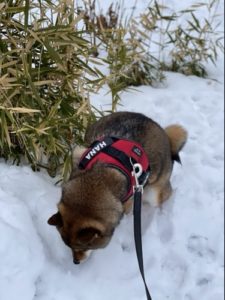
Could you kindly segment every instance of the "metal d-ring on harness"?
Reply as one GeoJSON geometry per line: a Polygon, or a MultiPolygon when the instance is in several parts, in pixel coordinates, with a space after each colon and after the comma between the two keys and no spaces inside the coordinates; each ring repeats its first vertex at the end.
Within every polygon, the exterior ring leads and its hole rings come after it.
{"type": "Polygon", "coordinates": [[[142,203],[143,185],[139,183],[139,178],[142,174],[142,166],[139,164],[132,164],[132,160],[131,163],[133,167],[132,175],[135,179],[135,186],[133,187],[134,191],[134,202],[133,206],[134,226],[134,233],[136,252],[140,271],[145,287],[146,295],[148,300],[152,300],[151,296],[146,283],[144,271],[143,259],[142,242],[141,221],[141,211],[142,203]]]}

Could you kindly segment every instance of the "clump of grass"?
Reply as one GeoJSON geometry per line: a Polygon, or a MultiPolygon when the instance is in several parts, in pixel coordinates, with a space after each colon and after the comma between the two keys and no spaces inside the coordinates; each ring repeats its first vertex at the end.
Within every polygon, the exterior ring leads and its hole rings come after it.
{"type": "Polygon", "coordinates": [[[148,85],[157,86],[164,78],[164,71],[170,71],[182,73],[188,75],[195,75],[201,77],[207,77],[207,71],[204,63],[210,61],[215,63],[218,55],[218,51],[223,48],[220,42],[221,37],[221,33],[217,32],[217,15],[219,0],[211,0],[208,4],[202,3],[193,5],[185,10],[175,12],[155,0],[150,1],[146,11],[137,18],[133,18],[135,7],[128,18],[124,13],[124,8],[121,1],[110,5],[105,14],[102,12],[97,12],[95,0],[84,0],[84,9],[79,11],[82,12],[86,30],[90,33],[93,55],[102,59],[108,66],[110,73],[105,79],[105,83],[109,86],[112,96],[112,111],[115,110],[120,100],[120,93],[131,86],[148,85]],[[208,15],[204,20],[200,22],[197,16],[197,12],[204,9],[208,15]],[[186,21],[179,24],[181,19],[186,21]]]}
{"type": "Polygon", "coordinates": [[[100,57],[109,68],[110,74],[105,78],[105,82],[110,88],[112,96],[112,111],[115,110],[120,99],[120,93],[131,86],[150,85],[154,85],[156,82],[161,81],[163,76],[161,72],[157,67],[157,58],[151,55],[150,51],[146,51],[145,40],[139,28],[139,25],[132,17],[134,10],[131,14],[129,18],[125,17],[123,5],[119,2],[110,5],[106,13],[97,13],[95,0],[84,1],[84,10],[80,10],[83,15],[86,30],[90,33],[94,55],[100,57]],[[102,53],[106,53],[105,57],[102,57],[102,53]]]}
{"type": "Polygon", "coordinates": [[[141,23],[146,32],[152,34],[152,29],[158,33],[158,40],[154,42],[158,47],[159,59],[162,71],[170,71],[182,73],[186,75],[193,75],[206,78],[207,74],[205,63],[212,62],[215,64],[218,56],[218,51],[223,50],[221,33],[218,29],[220,25],[218,21],[217,22],[219,0],[213,0],[206,3],[197,3],[184,10],[176,12],[171,11],[165,6],[159,5],[157,1],[152,1],[147,13],[143,14],[141,18],[141,23]],[[197,13],[202,10],[205,12],[206,16],[203,20],[199,21],[197,13]],[[183,20],[180,25],[178,21],[182,19],[183,20]]]}
{"type": "Polygon", "coordinates": [[[64,177],[69,173],[71,165],[71,148],[74,143],[82,143],[84,129],[87,124],[94,116],[87,96],[89,91],[94,89],[90,76],[97,76],[96,70],[91,69],[88,64],[89,42],[83,38],[82,32],[75,27],[80,18],[74,15],[73,2],[27,1],[24,7],[24,1],[10,2],[6,1],[1,3],[0,26],[0,155],[7,159],[12,158],[18,163],[23,155],[34,168],[45,167],[52,176],[60,169],[64,177]]]}

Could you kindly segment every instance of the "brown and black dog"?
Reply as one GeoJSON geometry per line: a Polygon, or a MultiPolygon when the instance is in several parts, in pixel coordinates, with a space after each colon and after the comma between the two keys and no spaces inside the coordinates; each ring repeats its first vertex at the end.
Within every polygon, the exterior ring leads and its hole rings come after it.
{"type": "MultiPolygon", "coordinates": [[[[74,166],[69,181],[63,185],[61,200],[58,205],[58,212],[51,217],[47,222],[51,225],[55,225],[60,233],[62,238],[66,245],[72,248],[74,263],[79,263],[87,258],[90,249],[92,250],[105,247],[109,242],[117,225],[118,225],[123,215],[127,210],[132,200],[125,204],[120,201],[127,192],[127,179],[124,174],[114,168],[107,167],[102,163],[97,163],[89,170],[79,170],[78,163],[86,148],[80,147],[76,147],[73,154],[74,160],[74,166]]],[[[148,181],[148,184],[153,192],[155,199],[154,201],[159,205],[169,198],[172,192],[170,177],[172,172],[174,159],[179,161],[179,152],[183,147],[187,139],[187,131],[179,125],[172,125],[163,129],[155,122],[142,114],[129,112],[118,112],[104,117],[89,127],[86,133],[85,140],[87,147],[102,136],[111,136],[134,141],[140,144],[147,154],[151,168],[151,174],[148,181]]]]}

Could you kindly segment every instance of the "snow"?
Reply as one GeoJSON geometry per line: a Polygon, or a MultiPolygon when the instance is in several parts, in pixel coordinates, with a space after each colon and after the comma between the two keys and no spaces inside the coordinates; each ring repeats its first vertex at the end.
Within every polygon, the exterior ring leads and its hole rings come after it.
{"type": "MultiPolygon", "coordinates": [[[[224,217],[224,204],[223,200],[224,186],[223,166],[224,162],[224,146],[223,59],[221,56],[217,68],[208,65],[210,79],[205,79],[173,73],[166,73],[166,81],[164,87],[156,88],[144,86],[122,94],[122,103],[118,110],[126,110],[144,113],[164,126],[174,123],[182,124],[189,132],[188,142],[181,154],[182,166],[176,164],[173,172],[172,183],[174,190],[173,196],[160,208],[155,208],[143,203],[143,244],[146,278],[153,300],[199,300],[222,300],[224,296],[223,292],[224,280],[224,217]]],[[[43,172],[35,173],[27,166],[13,166],[0,160],[0,300],[125,300],[146,300],[144,288],[137,265],[133,236],[133,224],[132,215],[125,216],[115,233],[110,244],[104,249],[93,252],[89,260],[78,266],[73,264],[70,249],[65,246],[56,230],[47,224],[47,220],[56,210],[56,205],[60,199],[61,189],[54,184],[57,180],[51,178],[43,172]]],[[[111,98],[106,88],[92,98],[94,105],[107,110],[111,98]]],[[[182,1],[171,1],[176,4],[182,1]]],[[[147,192],[144,198],[149,198],[147,192]]]]}

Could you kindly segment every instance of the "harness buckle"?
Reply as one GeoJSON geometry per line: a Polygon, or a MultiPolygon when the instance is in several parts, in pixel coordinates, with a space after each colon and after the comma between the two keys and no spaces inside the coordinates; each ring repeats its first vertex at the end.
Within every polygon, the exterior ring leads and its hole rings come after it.
{"type": "Polygon", "coordinates": [[[143,195],[144,188],[143,190],[143,185],[139,183],[139,179],[141,176],[143,172],[143,168],[141,164],[137,163],[133,164],[132,161],[132,159],[130,159],[131,164],[133,168],[133,171],[131,173],[135,180],[135,185],[133,186],[133,190],[134,194],[136,192],[141,192],[143,195]]]}

